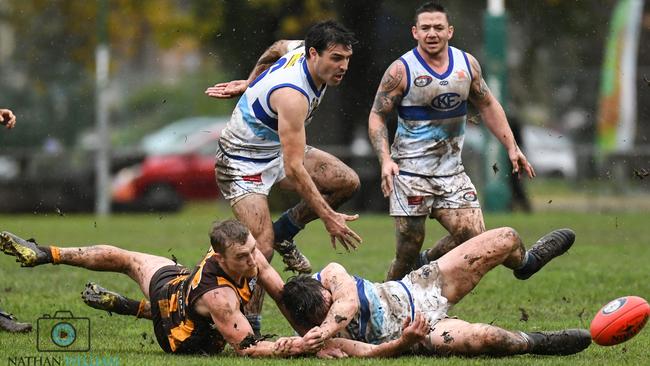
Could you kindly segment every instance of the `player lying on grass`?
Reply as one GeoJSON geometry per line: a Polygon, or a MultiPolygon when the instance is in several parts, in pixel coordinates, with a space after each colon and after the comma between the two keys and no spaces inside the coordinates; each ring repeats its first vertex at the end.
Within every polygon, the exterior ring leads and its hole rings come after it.
{"type": "MultiPolygon", "coordinates": [[[[108,271],[126,274],[139,285],[147,300],[137,301],[121,298],[113,303],[116,312],[149,317],[153,320],[154,332],[161,348],[167,353],[184,353],[215,354],[222,351],[227,341],[239,355],[258,356],[286,356],[317,352],[325,344],[320,331],[307,332],[301,337],[283,337],[274,342],[254,337],[252,329],[242,312],[243,307],[248,301],[255,285],[261,285],[283,310],[280,300],[283,281],[257,248],[255,240],[246,227],[235,219],[213,224],[209,235],[212,248],[198,265],[191,271],[167,258],[125,250],[110,245],[99,245],[84,247],[72,247],[40,246],[33,241],[27,241],[7,232],[0,233],[0,247],[4,253],[15,256],[22,266],[30,267],[48,263],[70,265],[96,271],[108,271]]],[[[420,314],[413,322],[405,324],[403,336],[393,342],[371,348],[368,356],[389,356],[402,352],[423,339],[429,326],[420,314]]]]}
{"type": "MultiPolygon", "coordinates": [[[[22,323],[18,322],[14,316],[0,309],[0,330],[11,332],[27,332],[31,331],[32,327],[29,323],[22,323]]],[[[0,108],[0,126],[4,126],[8,129],[14,128],[16,121],[16,117],[11,110],[2,108],[0,108]]]]}
{"type": "MultiPolygon", "coordinates": [[[[591,342],[588,330],[572,329],[555,332],[511,332],[492,325],[471,323],[447,317],[447,310],[470,292],[488,271],[500,264],[513,269],[515,277],[525,280],[538,271],[553,258],[567,251],[574,242],[575,234],[569,229],[556,230],[541,238],[530,250],[526,251],[518,234],[511,228],[500,228],[483,233],[458,247],[439,259],[412,272],[399,281],[390,281],[380,284],[350,276],[342,266],[332,263],[313,277],[303,276],[289,280],[282,291],[283,303],[294,319],[293,325],[303,334],[309,329],[320,332],[322,338],[340,337],[365,342],[351,345],[340,339],[328,340],[318,356],[363,356],[371,352],[375,344],[380,344],[398,339],[402,333],[401,320],[422,312],[431,327],[423,341],[411,348],[412,352],[441,355],[511,355],[524,353],[562,355],[580,352],[589,346],[591,342]]],[[[133,301],[91,283],[86,289],[83,296],[87,304],[99,309],[126,314],[117,304],[133,301]]]]}
{"type": "MultiPolygon", "coordinates": [[[[448,308],[457,303],[472,290],[486,273],[500,264],[512,269],[516,278],[527,279],[539,270],[553,258],[567,251],[574,241],[574,233],[568,229],[556,230],[541,238],[530,250],[526,251],[517,232],[509,227],[487,231],[469,240],[437,260],[409,273],[399,281],[390,281],[379,284],[349,275],[341,265],[333,263],[312,276],[302,275],[288,280],[282,292],[282,302],[303,334],[305,329],[314,332],[315,325],[322,334],[322,338],[341,337],[374,344],[390,341],[401,335],[400,320],[416,311],[423,313],[431,327],[426,339],[413,348],[413,352],[424,354],[473,356],[482,355],[502,356],[521,354],[567,355],[582,351],[591,344],[590,332],[583,329],[571,329],[554,332],[516,332],[485,324],[471,323],[447,316],[448,308]]],[[[330,350],[353,356],[364,351],[362,347],[355,347],[333,340],[326,343],[325,354],[330,350]]]]}

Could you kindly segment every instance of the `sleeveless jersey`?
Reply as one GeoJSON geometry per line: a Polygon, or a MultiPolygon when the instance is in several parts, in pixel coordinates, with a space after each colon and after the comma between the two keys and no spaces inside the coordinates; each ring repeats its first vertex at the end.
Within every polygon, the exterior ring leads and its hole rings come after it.
{"type": "Polygon", "coordinates": [[[242,313],[244,305],[248,303],[257,278],[243,279],[241,283],[236,283],[221,268],[213,255],[214,251],[210,249],[204,259],[199,263],[191,274],[178,277],[166,285],[165,298],[159,301],[161,317],[172,352],[175,352],[180,349],[187,350],[195,348],[194,344],[201,345],[208,343],[215,344],[214,354],[220,352],[226,343],[221,334],[214,328],[212,319],[196,313],[193,309],[196,300],[202,295],[211,290],[222,287],[232,288],[239,300],[242,313]]]}
{"type": "Polygon", "coordinates": [[[398,124],[395,138],[391,148],[391,156],[399,166],[401,173],[428,177],[435,176],[451,176],[464,171],[461,159],[461,153],[464,137],[467,109],[467,103],[472,77],[469,61],[465,52],[449,46],[448,50],[449,60],[448,69],[442,74],[437,74],[424,60],[416,48],[403,55],[399,60],[406,66],[407,86],[402,100],[397,109],[398,115],[398,124]]]}
{"type": "MultiPolygon", "coordinates": [[[[384,343],[399,338],[402,333],[402,322],[409,315],[413,320],[415,313],[413,298],[407,287],[400,281],[389,281],[382,283],[374,283],[354,275],[358,297],[360,302],[360,309],[344,330],[336,335],[340,337],[355,340],[367,343],[376,344],[384,343]]],[[[321,282],[320,271],[312,276],[321,282]]]]}
{"type": "Polygon", "coordinates": [[[278,134],[278,114],[270,105],[270,97],[272,92],[281,88],[291,88],[300,92],[304,95],[309,106],[305,124],[309,123],[324,94],[326,86],[318,89],[307,69],[304,45],[287,53],[249,85],[237,104],[228,124],[221,134],[220,141],[220,147],[226,156],[237,159],[262,162],[271,160],[280,156],[281,152],[280,142],[278,134]]]}

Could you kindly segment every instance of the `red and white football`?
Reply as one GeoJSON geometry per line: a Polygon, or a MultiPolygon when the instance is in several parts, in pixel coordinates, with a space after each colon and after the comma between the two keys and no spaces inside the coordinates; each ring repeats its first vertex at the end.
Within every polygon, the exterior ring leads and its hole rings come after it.
{"type": "Polygon", "coordinates": [[[595,316],[591,323],[590,330],[593,341],[598,344],[604,346],[609,346],[618,344],[626,341],[633,337],[644,327],[650,316],[650,306],[646,300],[640,297],[634,296],[626,296],[615,299],[601,308],[595,316]]]}

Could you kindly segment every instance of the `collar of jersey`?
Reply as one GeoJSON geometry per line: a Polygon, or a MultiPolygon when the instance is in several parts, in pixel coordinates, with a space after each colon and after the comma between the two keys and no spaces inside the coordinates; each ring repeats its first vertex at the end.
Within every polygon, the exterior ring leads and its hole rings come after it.
{"type": "Polygon", "coordinates": [[[431,68],[420,54],[417,49],[417,47],[412,50],[414,54],[417,59],[426,70],[433,76],[441,80],[447,78],[451,73],[453,69],[454,65],[454,61],[452,51],[452,47],[448,45],[448,54],[449,62],[447,70],[442,74],[437,73],[431,68]]]}
{"type": "Polygon", "coordinates": [[[307,65],[307,60],[308,59],[304,58],[302,63],[302,67],[305,75],[312,90],[315,94],[318,98],[319,97],[326,85],[322,85],[324,86],[319,90],[316,86],[309,72],[307,65]]]}

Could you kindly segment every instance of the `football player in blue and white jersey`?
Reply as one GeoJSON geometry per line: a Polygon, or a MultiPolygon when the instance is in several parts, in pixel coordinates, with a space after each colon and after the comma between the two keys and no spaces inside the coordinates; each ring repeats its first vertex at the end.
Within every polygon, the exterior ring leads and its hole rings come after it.
{"type": "MultiPolygon", "coordinates": [[[[274,247],[280,252],[289,268],[301,272],[311,272],[310,264],[296,249],[293,238],[308,222],[320,217],[331,237],[331,243],[335,248],[337,240],[346,250],[355,249],[362,239],[346,225],[348,221],[356,220],[359,216],[340,213],[334,210],[349,198],[359,187],[359,179],[354,171],[332,155],[306,145],[305,125],[310,121],[322,98],[327,87],[340,84],[347,70],[355,40],[353,34],[335,21],[324,21],[310,28],[304,42],[286,41],[278,42],[263,54],[248,80],[218,84],[206,90],[207,95],[217,98],[228,98],[242,94],[227,127],[222,131],[216,157],[216,179],[223,196],[230,201],[235,216],[248,227],[258,243],[258,247],[268,260],[272,258],[274,247]],[[282,188],[296,191],[303,200],[272,224],[267,198],[270,188],[276,184],[282,188]]],[[[258,309],[250,308],[252,314],[258,314],[258,309]]],[[[254,299],[251,304],[259,304],[254,299]]],[[[258,322],[250,317],[252,323],[258,322]]]]}
{"type": "Polygon", "coordinates": [[[480,65],[473,56],[448,44],[455,31],[443,6],[429,2],[417,9],[412,34],[418,45],[389,66],[379,86],[369,118],[369,136],[381,164],[381,188],[385,197],[390,197],[390,214],[396,220],[396,257],[387,273],[387,279],[399,279],[411,270],[438,258],[448,251],[485,230],[482,213],[474,186],[466,174],[461,159],[468,100],[476,107],[488,128],[506,148],[514,173],[520,174],[524,172],[531,178],[535,176],[534,170],[516,143],[502,107],[492,94],[483,78],[480,65]],[[426,216],[436,219],[450,233],[430,249],[420,253],[425,235],[426,216]],[[397,109],[398,119],[396,136],[389,150],[386,124],[387,116],[397,109]]]}

